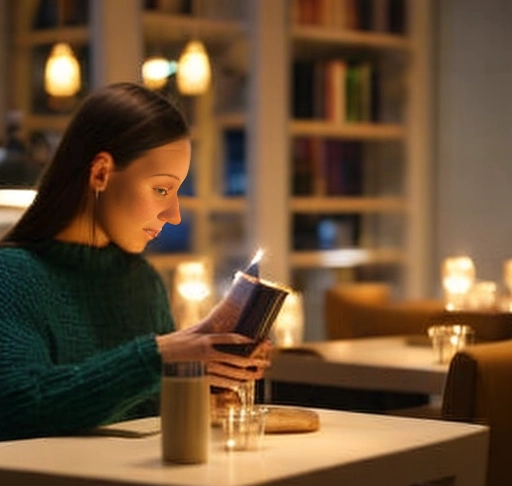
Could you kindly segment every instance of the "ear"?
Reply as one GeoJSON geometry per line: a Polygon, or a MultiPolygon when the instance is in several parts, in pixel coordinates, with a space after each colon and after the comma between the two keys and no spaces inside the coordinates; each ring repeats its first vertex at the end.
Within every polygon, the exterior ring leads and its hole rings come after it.
{"type": "Polygon", "coordinates": [[[99,192],[105,190],[109,179],[110,174],[114,171],[114,162],[112,156],[107,152],[99,152],[94,158],[91,164],[89,182],[90,188],[95,192],[99,192]]]}

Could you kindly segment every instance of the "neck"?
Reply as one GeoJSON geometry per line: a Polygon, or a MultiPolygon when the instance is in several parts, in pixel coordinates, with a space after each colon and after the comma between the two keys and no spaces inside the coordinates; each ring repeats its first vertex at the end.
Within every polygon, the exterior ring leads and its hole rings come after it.
{"type": "Polygon", "coordinates": [[[92,218],[84,214],[81,214],[74,218],[69,225],[56,235],[56,239],[64,242],[84,244],[97,247],[103,247],[109,244],[110,240],[101,228],[94,222],[92,218]]]}

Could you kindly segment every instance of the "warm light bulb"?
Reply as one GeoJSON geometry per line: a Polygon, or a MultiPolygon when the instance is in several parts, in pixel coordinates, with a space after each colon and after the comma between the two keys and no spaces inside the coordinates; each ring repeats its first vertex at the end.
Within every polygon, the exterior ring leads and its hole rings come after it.
{"type": "Polygon", "coordinates": [[[190,301],[201,301],[210,295],[210,288],[206,273],[206,268],[202,262],[188,262],[179,265],[176,271],[176,283],[177,289],[182,297],[190,301]]]}
{"type": "Polygon", "coordinates": [[[205,93],[210,85],[211,75],[211,70],[208,56],[204,46],[201,41],[190,41],[186,46],[178,61],[177,80],[178,91],[185,95],[199,95],[205,93]]]}
{"type": "Polygon", "coordinates": [[[185,329],[198,323],[211,309],[212,287],[211,274],[204,261],[193,261],[191,262],[182,262],[178,264],[175,270],[174,281],[174,288],[172,301],[173,315],[178,329],[185,329]]]}
{"type": "Polygon", "coordinates": [[[68,97],[73,96],[80,90],[80,66],[69,44],[63,43],[57,43],[52,49],[45,68],[45,89],[48,94],[58,97],[68,97]]]}
{"type": "Polygon", "coordinates": [[[468,257],[457,257],[453,258],[447,258],[443,263],[443,284],[446,290],[452,293],[467,293],[473,284],[475,277],[475,268],[472,260],[468,257]]]}
{"type": "Polygon", "coordinates": [[[144,85],[153,90],[161,89],[166,85],[168,77],[176,72],[176,62],[172,61],[160,56],[152,56],[145,61],[142,67],[142,76],[144,85]]]}
{"type": "Polygon", "coordinates": [[[468,296],[475,282],[475,267],[473,261],[468,257],[453,257],[444,259],[442,267],[442,281],[445,297],[445,308],[450,311],[464,309],[467,305],[468,296]]]}
{"type": "Polygon", "coordinates": [[[0,189],[0,207],[5,207],[25,209],[32,203],[36,195],[36,191],[32,189],[0,189]]]}
{"type": "Polygon", "coordinates": [[[304,329],[304,315],[302,294],[298,292],[290,292],[287,296],[277,317],[272,328],[272,333],[275,344],[282,347],[290,347],[301,343],[303,339],[304,329]]]}

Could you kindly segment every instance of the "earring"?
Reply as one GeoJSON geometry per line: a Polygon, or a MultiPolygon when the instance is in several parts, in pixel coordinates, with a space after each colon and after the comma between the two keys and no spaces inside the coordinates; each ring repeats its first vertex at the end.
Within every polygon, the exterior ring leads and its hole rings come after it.
{"type": "Polygon", "coordinates": [[[95,191],[95,200],[98,201],[99,197],[99,191],[97,188],[95,191]]]}

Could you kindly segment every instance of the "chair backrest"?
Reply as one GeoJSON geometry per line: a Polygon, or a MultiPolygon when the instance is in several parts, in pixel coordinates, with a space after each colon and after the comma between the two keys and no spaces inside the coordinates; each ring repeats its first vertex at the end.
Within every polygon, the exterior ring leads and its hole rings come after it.
{"type": "Polygon", "coordinates": [[[512,440],[512,340],[473,345],[456,354],[450,363],[443,400],[442,415],[444,419],[482,424],[490,426],[490,437],[487,486],[507,485],[512,483],[512,467],[510,459],[510,447],[512,440]]]}
{"type": "Polygon", "coordinates": [[[390,288],[381,283],[370,284],[340,285],[326,290],[324,306],[325,333],[327,339],[339,339],[354,338],[384,335],[425,335],[431,319],[440,316],[443,312],[442,301],[421,301],[395,302],[391,300],[390,288]]]}
{"type": "Polygon", "coordinates": [[[427,335],[428,326],[436,324],[465,324],[474,328],[476,342],[487,342],[512,339],[512,312],[445,311],[442,300],[408,300],[398,301],[392,300],[390,288],[380,283],[358,283],[349,285],[344,284],[336,285],[326,290],[324,305],[325,334],[327,339],[341,339],[388,335],[427,335]]]}

